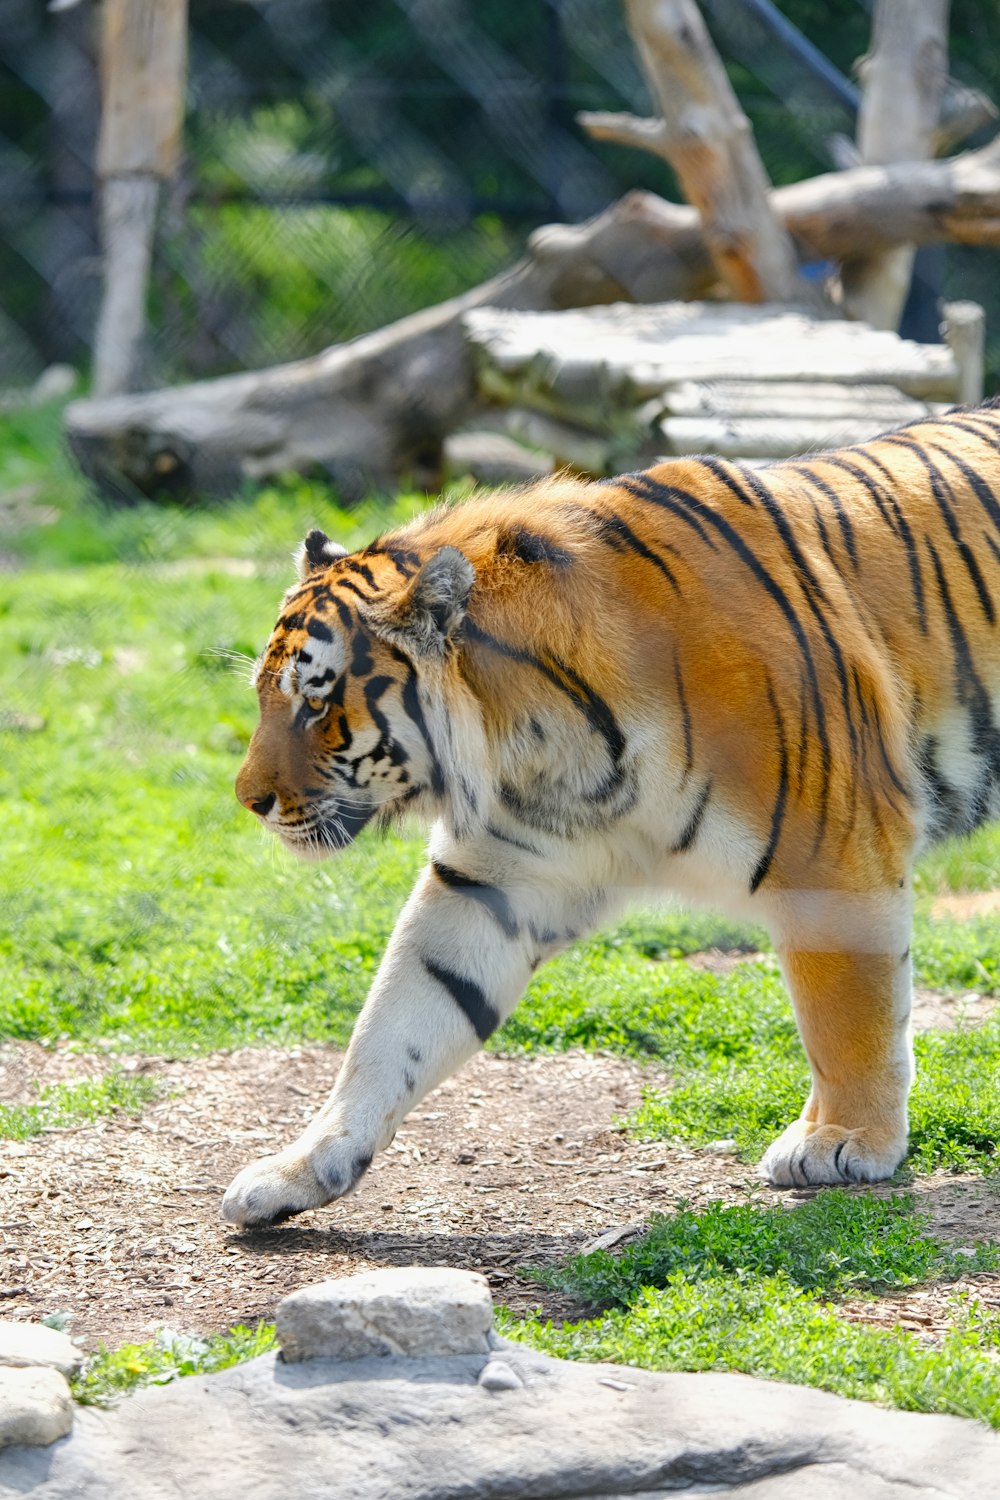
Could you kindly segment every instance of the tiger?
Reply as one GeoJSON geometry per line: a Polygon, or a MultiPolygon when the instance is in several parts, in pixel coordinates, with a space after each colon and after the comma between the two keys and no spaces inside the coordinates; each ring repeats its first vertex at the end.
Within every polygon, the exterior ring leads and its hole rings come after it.
{"type": "Polygon", "coordinates": [[[239,801],[298,855],[316,859],[345,848],[368,824],[385,827],[407,812],[432,822],[427,863],[396,924],[330,1096],[294,1143],[240,1171],[223,1197],[223,1216],[243,1228],[272,1224],[350,1193],[410,1110],[504,1024],[540,963],[659,891],[724,910],[767,928],[790,995],[812,1082],[800,1115],[769,1146],[757,1169],[775,1187],[870,1183],[891,1176],[906,1156],[912,1075],[910,938],[914,860],[928,844],[1000,814],[1000,399],[930,415],[862,444],[758,466],[707,456],[673,458],[608,481],[562,474],[435,508],[351,553],[314,528],[299,551],[299,574],[254,674],[261,714],[235,785],[239,801]]]}

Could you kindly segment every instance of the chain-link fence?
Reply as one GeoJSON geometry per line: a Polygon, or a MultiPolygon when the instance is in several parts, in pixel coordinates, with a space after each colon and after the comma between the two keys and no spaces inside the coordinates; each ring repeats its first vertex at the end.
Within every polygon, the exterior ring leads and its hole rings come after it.
{"type": "MultiPolygon", "coordinates": [[[[633,185],[677,196],[669,169],[647,153],[591,142],[574,121],[578,109],[650,109],[619,0],[339,0],[192,0],[184,166],[162,201],[151,290],[148,377],[151,383],[252,367],[311,353],[471,286],[514,261],[530,228],[551,220],[581,220],[633,185]]],[[[100,262],[93,169],[99,112],[97,0],[3,1],[0,14],[0,384],[25,383],[55,359],[88,364],[100,290],[100,262]]],[[[866,48],[871,16],[858,0],[840,0],[836,29],[829,28],[829,8],[804,0],[785,9],[822,43],[815,57],[775,33],[775,7],[764,0],[712,0],[704,8],[755,128],[766,166],[777,183],[830,168],[830,136],[854,131],[849,62],[866,48]]],[[[993,276],[970,254],[951,254],[943,290],[994,301],[993,276]]]]}

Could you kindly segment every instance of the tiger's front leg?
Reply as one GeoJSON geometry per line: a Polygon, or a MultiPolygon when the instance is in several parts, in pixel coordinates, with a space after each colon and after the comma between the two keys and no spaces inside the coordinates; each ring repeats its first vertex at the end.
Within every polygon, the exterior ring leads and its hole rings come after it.
{"type": "Polygon", "coordinates": [[[547,945],[538,891],[534,891],[534,913],[526,897],[516,902],[501,888],[472,878],[450,865],[435,860],[420,879],[396,926],[371,991],[356,1024],[344,1063],[329,1099],[301,1136],[283,1151],[252,1164],[239,1173],[223,1197],[223,1217],[244,1228],[271,1224],[345,1195],[358,1183],[375,1154],[390,1144],[402,1119],[429,1091],[471,1057],[514,1008],[536,963],[558,944],[547,945]]]}
{"type": "Polygon", "coordinates": [[[907,1153],[907,1101],[914,1071],[910,1030],[911,968],[908,943],[909,903],[893,893],[891,898],[830,896],[825,903],[830,917],[806,940],[778,942],[779,952],[812,1074],[812,1088],[801,1115],[769,1148],[760,1165],[761,1176],[780,1187],[877,1181],[891,1176],[907,1153]],[[886,921],[873,920],[864,906],[888,908],[886,921]]]}

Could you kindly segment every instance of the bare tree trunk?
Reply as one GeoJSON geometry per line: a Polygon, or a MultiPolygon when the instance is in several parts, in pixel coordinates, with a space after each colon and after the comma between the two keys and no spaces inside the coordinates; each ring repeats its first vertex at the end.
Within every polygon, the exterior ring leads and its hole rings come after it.
{"type": "Polygon", "coordinates": [[[641,64],[664,120],[657,147],[676,171],[684,196],[699,212],[706,245],[719,275],[733,297],[740,301],[790,300],[801,293],[794,249],[773,211],[768,198],[769,183],[754,143],[750,125],[738,102],[694,0],[625,0],[626,18],[641,64]]]}
{"type": "MultiPolygon", "coordinates": [[[[930,160],[933,154],[947,72],[948,0],[878,0],[874,16],[872,53],[863,63],[863,93],[858,125],[858,142],[862,164],[879,165],[930,160]]],[[[841,278],[845,310],[876,328],[897,329],[911,280],[914,246],[902,245],[871,255],[854,256],[843,264],[841,278]]]]}
{"type": "Polygon", "coordinates": [[[103,96],[97,172],[102,180],[102,235],[104,246],[104,293],[95,336],[93,384],[97,395],[109,395],[137,388],[141,378],[141,356],[159,184],[175,172],[183,113],[188,0],[104,0],[101,60],[103,96]]]}

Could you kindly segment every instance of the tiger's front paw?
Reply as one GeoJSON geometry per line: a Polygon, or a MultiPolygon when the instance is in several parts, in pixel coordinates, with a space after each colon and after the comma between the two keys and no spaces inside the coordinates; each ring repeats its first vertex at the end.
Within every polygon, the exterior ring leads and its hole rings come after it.
{"type": "Polygon", "coordinates": [[[787,1187],[853,1184],[889,1178],[904,1158],[907,1148],[907,1133],[869,1128],[848,1129],[837,1125],[822,1125],[800,1119],[787,1128],[766,1152],[758,1168],[759,1174],[774,1186],[787,1187]]]}
{"type": "Polygon", "coordinates": [[[232,1182],[223,1198],[222,1213],[224,1218],[243,1228],[257,1228],[277,1223],[305,1210],[322,1206],[338,1195],[326,1189],[310,1166],[308,1158],[281,1153],[263,1158],[243,1169],[232,1182]]]}

